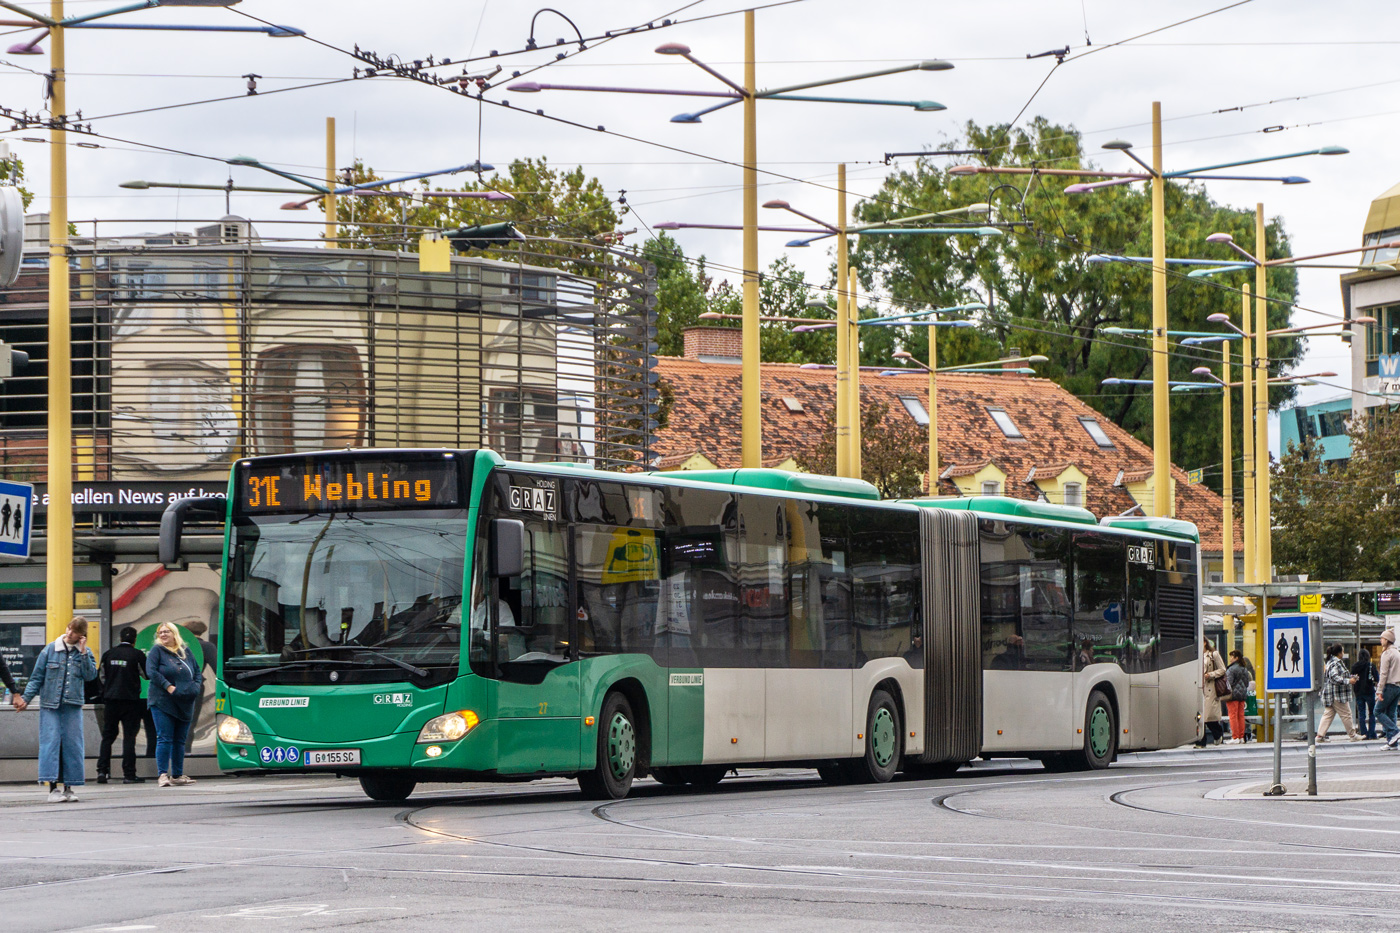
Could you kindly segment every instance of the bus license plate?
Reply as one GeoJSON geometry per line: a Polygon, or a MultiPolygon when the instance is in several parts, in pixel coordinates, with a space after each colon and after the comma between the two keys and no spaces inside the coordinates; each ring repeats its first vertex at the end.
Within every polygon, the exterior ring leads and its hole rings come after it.
{"type": "Polygon", "coordinates": [[[345,765],[357,765],[361,763],[361,753],[359,749],[345,749],[341,750],[311,750],[304,752],[304,763],[306,767],[345,765]]]}

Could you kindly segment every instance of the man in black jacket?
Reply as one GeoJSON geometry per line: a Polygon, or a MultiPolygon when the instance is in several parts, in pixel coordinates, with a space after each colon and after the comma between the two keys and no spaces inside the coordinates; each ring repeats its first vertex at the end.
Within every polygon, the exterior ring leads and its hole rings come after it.
{"type": "Polygon", "coordinates": [[[146,703],[141,697],[141,684],[146,665],[146,654],[135,647],[136,629],[127,625],[120,632],[120,643],[104,653],[100,666],[103,688],[104,720],[97,769],[97,783],[107,783],[109,779],[112,747],[120,725],[123,742],[122,767],[125,784],[144,783],[144,778],[136,776],[136,741],[146,703]]]}

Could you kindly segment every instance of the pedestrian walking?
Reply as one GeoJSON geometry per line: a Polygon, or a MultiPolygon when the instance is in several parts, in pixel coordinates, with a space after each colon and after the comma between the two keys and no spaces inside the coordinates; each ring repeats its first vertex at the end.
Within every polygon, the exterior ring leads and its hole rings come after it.
{"type": "Polygon", "coordinates": [[[150,684],[148,703],[156,724],[157,736],[156,756],[159,787],[193,784],[194,780],[183,773],[186,742],[196,702],[202,690],[202,672],[175,626],[168,622],[161,622],[157,629],[156,642],[147,656],[146,671],[150,684]]]}
{"type": "Polygon", "coordinates": [[[1321,702],[1324,708],[1318,728],[1315,742],[1326,742],[1328,730],[1335,716],[1340,716],[1350,741],[1360,741],[1362,736],[1357,732],[1352,719],[1350,699],[1351,689],[1358,677],[1350,673],[1342,659],[1343,649],[1339,643],[1326,647],[1326,662],[1321,693],[1321,702]]]}
{"type": "Polygon", "coordinates": [[[26,709],[26,704],[2,654],[0,654],[0,680],[9,694],[11,702],[18,711],[26,709]]]}
{"type": "Polygon", "coordinates": [[[1223,743],[1224,728],[1221,723],[1221,696],[1216,687],[1217,680],[1227,674],[1226,664],[1210,639],[1205,639],[1204,644],[1203,671],[1204,718],[1205,734],[1194,744],[1198,747],[1204,747],[1213,741],[1217,743],[1223,743]]]}
{"type": "Polygon", "coordinates": [[[76,616],[69,624],[65,633],[42,649],[37,658],[23,695],[26,705],[38,696],[40,711],[38,774],[40,782],[48,784],[48,803],[77,802],[73,789],[84,785],[84,743],[82,710],[85,684],[97,677],[96,661],[87,645],[87,620],[76,616]],[[60,780],[63,785],[61,792],[57,786],[60,780]]]}
{"type": "Polygon", "coordinates": [[[1239,744],[1245,742],[1247,730],[1245,712],[1249,686],[1252,678],[1241,651],[1237,649],[1229,653],[1230,662],[1226,674],[1230,692],[1226,705],[1229,716],[1231,735],[1230,743],[1239,744]]]}
{"type": "Polygon", "coordinates": [[[1381,636],[1382,651],[1377,679],[1375,715],[1383,730],[1386,741],[1385,748],[1395,750],[1400,743],[1400,729],[1396,722],[1397,708],[1400,704],[1400,653],[1395,646],[1395,630],[1386,630],[1381,636]]]}
{"type": "Polygon", "coordinates": [[[141,696],[141,685],[145,674],[146,654],[134,646],[137,633],[133,627],[125,626],[119,633],[120,643],[104,653],[100,665],[104,711],[102,737],[97,765],[97,782],[102,785],[109,781],[112,747],[120,729],[122,740],[122,765],[123,783],[130,784],[145,782],[136,773],[136,742],[146,705],[141,696]]]}
{"type": "Polygon", "coordinates": [[[1375,695],[1378,672],[1368,648],[1362,648],[1358,661],[1351,667],[1351,673],[1357,677],[1353,685],[1356,721],[1358,731],[1364,732],[1364,738],[1374,740],[1377,736],[1376,729],[1375,708],[1376,704],[1375,695]]]}

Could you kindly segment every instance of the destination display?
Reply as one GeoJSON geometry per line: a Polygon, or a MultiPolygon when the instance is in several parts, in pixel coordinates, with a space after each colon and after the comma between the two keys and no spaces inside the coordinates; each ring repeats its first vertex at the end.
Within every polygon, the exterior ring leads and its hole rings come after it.
{"type": "Polygon", "coordinates": [[[357,511],[414,508],[437,508],[457,506],[460,498],[457,460],[437,460],[388,461],[383,459],[318,461],[312,460],[278,463],[242,464],[238,465],[235,489],[238,510],[247,513],[357,511]]]}

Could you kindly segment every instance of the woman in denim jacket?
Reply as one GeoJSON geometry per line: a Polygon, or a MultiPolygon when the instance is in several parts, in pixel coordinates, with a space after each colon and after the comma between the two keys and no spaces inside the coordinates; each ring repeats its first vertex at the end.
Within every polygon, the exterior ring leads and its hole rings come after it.
{"type": "Polygon", "coordinates": [[[86,682],[97,678],[97,666],[92,652],[87,646],[87,621],[77,616],[70,622],[66,633],[40,651],[21,700],[28,705],[38,695],[40,708],[39,781],[48,783],[48,802],[77,802],[72,788],[84,785],[84,743],[82,711],[86,682]],[[57,786],[60,777],[64,786],[61,792],[57,786]]]}
{"type": "Polygon", "coordinates": [[[147,655],[146,673],[150,683],[148,702],[156,727],[157,737],[156,752],[159,787],[193,784],[195,780],[183,774],[186,741],[196,702],[202,691],[202,668],[185,645],[178,629],[170,622],[163,622],[157,628],[156,643],[147,655]]]}

